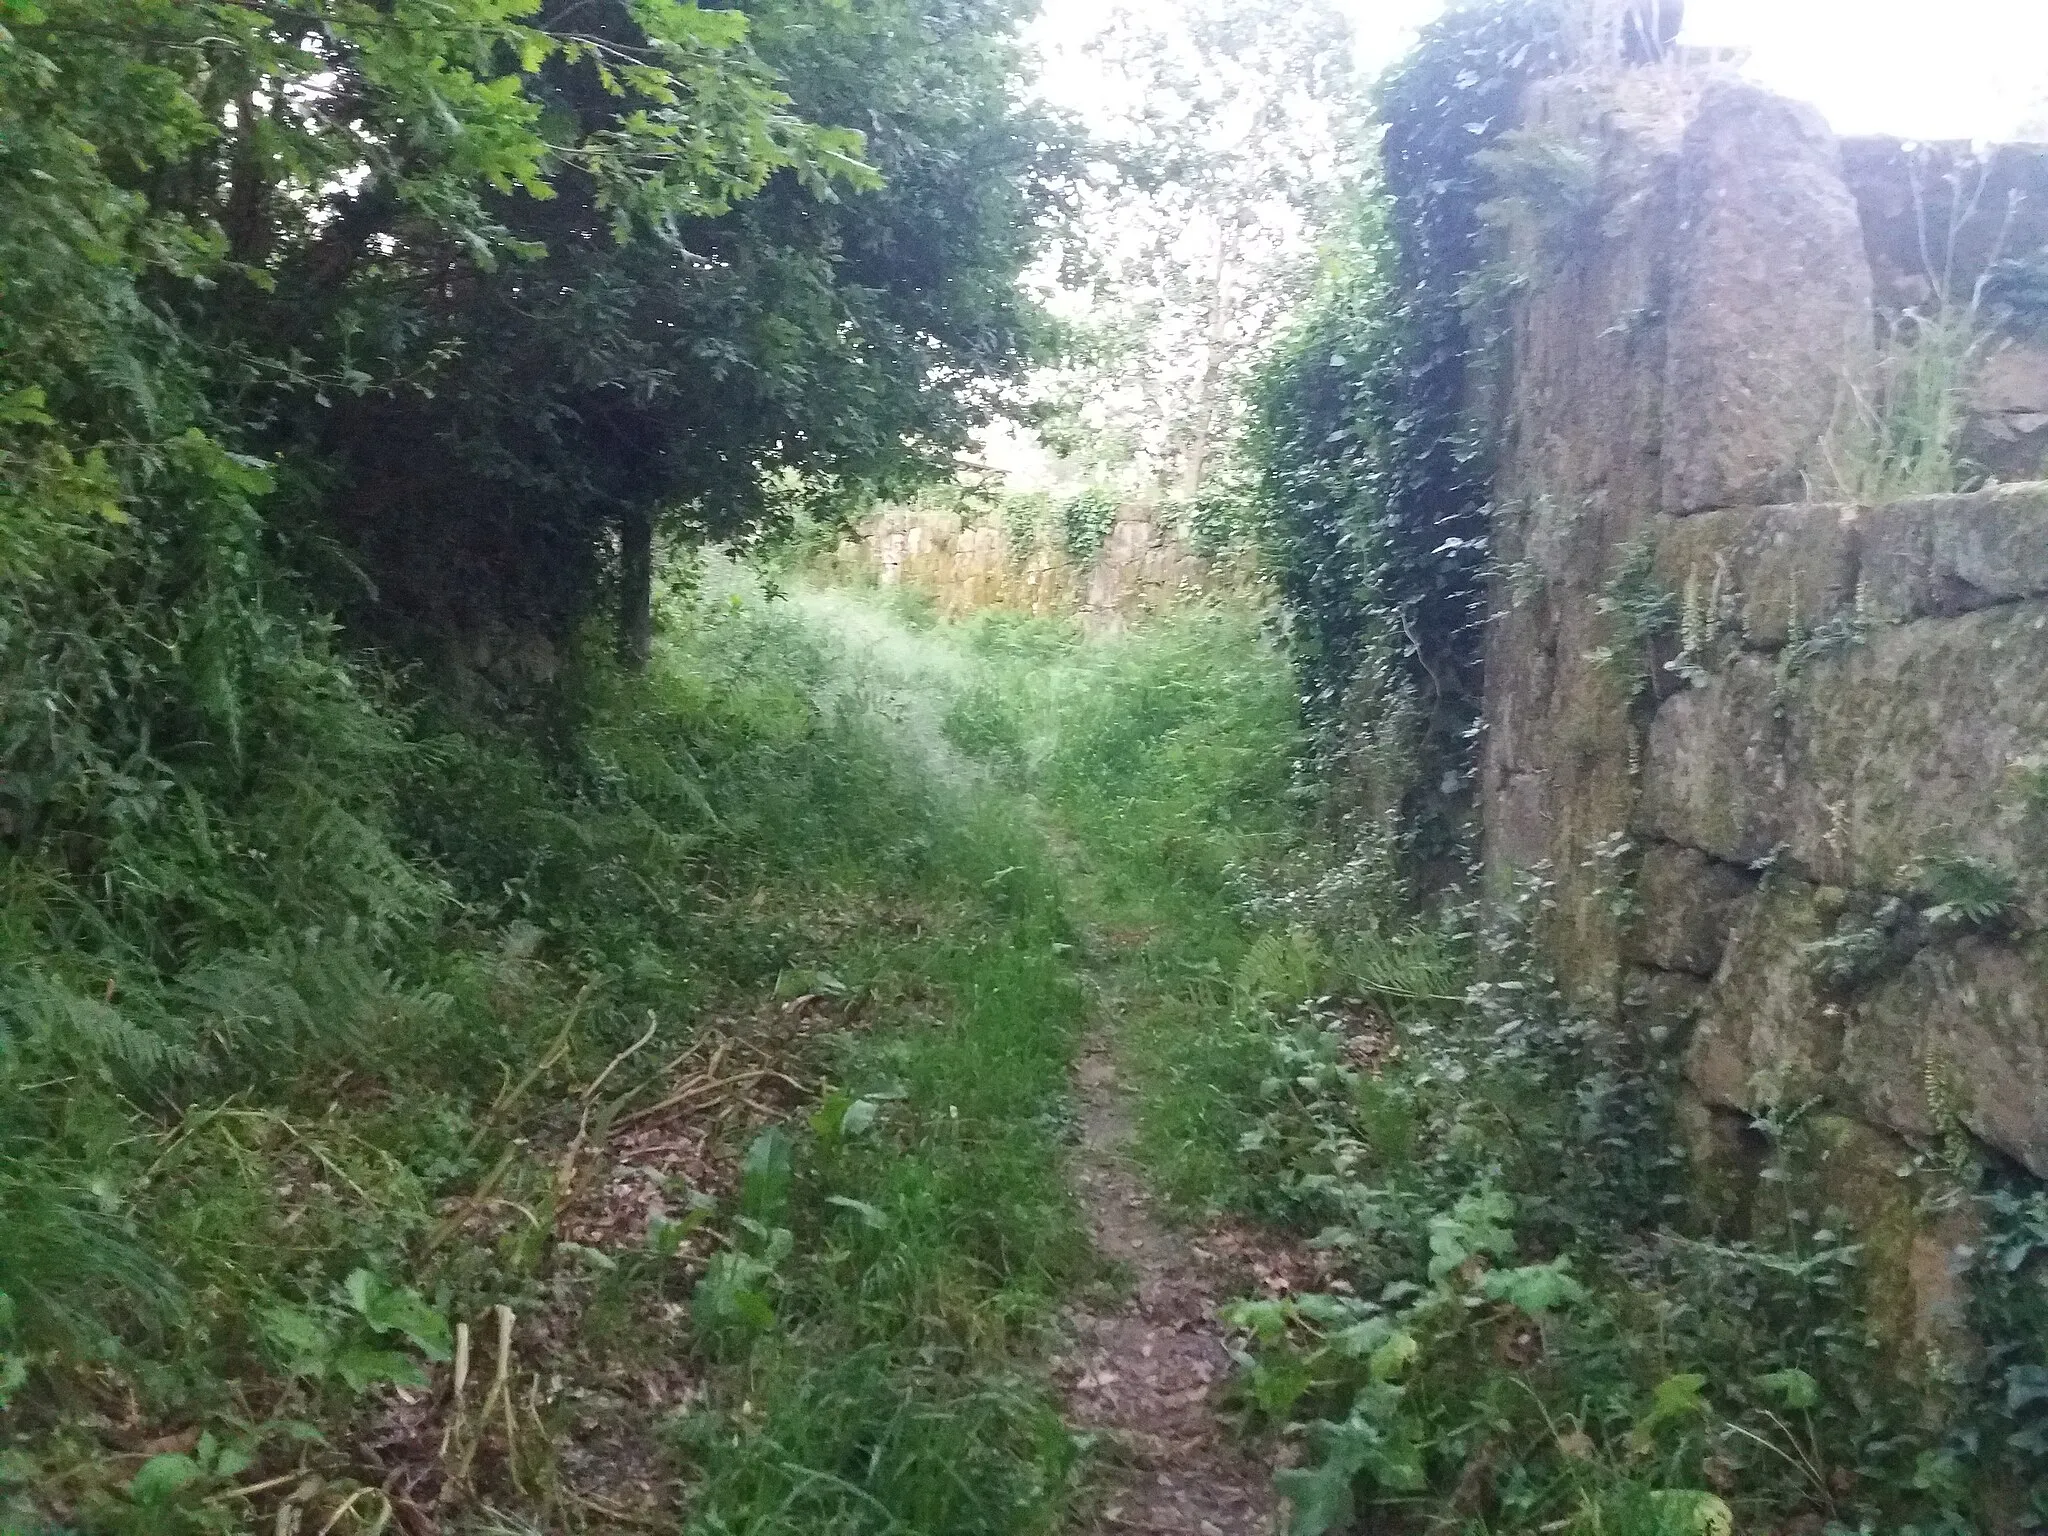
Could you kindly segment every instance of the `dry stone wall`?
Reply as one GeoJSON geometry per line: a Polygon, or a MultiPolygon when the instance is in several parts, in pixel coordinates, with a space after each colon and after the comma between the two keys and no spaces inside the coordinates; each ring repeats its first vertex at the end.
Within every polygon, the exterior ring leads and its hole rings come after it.
{"type": "Polygon", "coordinates": [[[1953,1297],[1950,1260],[1968,1233],[1910,1220],[1889,1169],[1957,1124],[1999,1155],[2048,1177],[2048,500],[2048,350],[2024,332],[1987,338],[1967,389],[1965,446],[1991,480],[1984,490],[1865,506],[1832,494],[1844,406],[1870,397],[1889,315],[1945,292],[1968,299],[1998,260],[2048,247],[2048,150],[2004,149],[1984,167],[1953,147],[1836,141],[1813,112],[1735,79],[1661,69],[1537,85],[1524,109],[1527,132],[1565,140],[1597,168],[1597,198],[1564,220],[1518,219],[1509,258],[1519,282],[1491,413],[1496,450],[1495,559],[1478,811],[1493,871],[1546,870],[1554,884],[1546,941],[1569,990],[1593,1008],[1683,1058],[1688,1120],[1708,1161],[1740,1153],[1750,1115],[1805,1104],[1829,1146],[1823,1180],[1872,1226],[1898,1229],[1893,1275],[1900,1325],[1924,1336],[1953,1297]]]}
{"type": "Polygon", "coordinates": [[[888,508],[870,520],[842,556],[886,585],[907,585],[930,593],[949,618],[989,607],[1038,614],[1077,614],[1092,628],[1109,628],[1213,587],[1222,575],[1190,548],[1154,509],[1138,505],[1118,512],[1092,560],[1079,561],[1051,537],[1014,534],[998,515],[967,516],[939,510],[888,508]]]}

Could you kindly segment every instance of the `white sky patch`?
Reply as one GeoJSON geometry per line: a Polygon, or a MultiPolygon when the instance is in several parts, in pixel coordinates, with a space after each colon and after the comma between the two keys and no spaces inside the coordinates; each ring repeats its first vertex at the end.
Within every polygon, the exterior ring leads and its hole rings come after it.
{"type": "MultiPolygon", "coordinates": [[[[1839,133],[1992,140],[2048,137],[2048,0],[1688,0],[1684,40],[1699,45],[1748,49],[1750,75],[1777,91],[1817,105],[1839,133]]],[[[1046,60],[1045,94],[1085,116],[1116,90],[1079,53],[1116,0],[1047,0],[1032,33],[1046,60]]],[[[1390,63],[1412,42],[1416,28],[1442,11],[1442,0],[1339,0],[1357,28],[1359,60],[1369,72],[1390,63]]],[[[1176,0],[1124,0],[1136,14],[1172,14],[1176,0]]]]}

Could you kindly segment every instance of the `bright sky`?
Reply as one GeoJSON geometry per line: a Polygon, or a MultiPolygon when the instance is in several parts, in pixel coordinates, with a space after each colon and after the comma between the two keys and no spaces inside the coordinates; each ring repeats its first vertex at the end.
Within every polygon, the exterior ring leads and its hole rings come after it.
{"type": "MultiPolygon", "coordinates": [[[[2048,138],[2048,0],[1687,0],[1686,42],[1747,48],[1750,74],[1770,87],[1819,106],[1839,132],[1998,140],[2014,137],[2024,126],[2048,138]]],[[[1443,0],[1338,0],[1355,21],[1362,64],[1372,70],[1398,56],[1416,27],[1443,9],[1443,0]]],[[[1092,32],[1117,0],[1045,0],[1037,37],[1064,44],[1092,32]]],[[[1049,69],[1048,93],[1086,113],[1090,88],[1056,60],[1049,69]]],[[[1122,0],[1129,10],[1172,12],[1176,0],[1122,0]]]]}

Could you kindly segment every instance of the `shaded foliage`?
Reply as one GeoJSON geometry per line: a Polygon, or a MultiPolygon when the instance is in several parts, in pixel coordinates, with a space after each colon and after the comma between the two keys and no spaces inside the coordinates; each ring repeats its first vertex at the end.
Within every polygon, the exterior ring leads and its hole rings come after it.
{"type": "Polygon", "coordinates": [[[1514,127],[1522,88],[1562,59],[1558,21],[1548,5],[1498,0],[1454,9],[1424,30],[1417,48],[1380,82],[1377,102],[1383,129],[1378,186],[1332,241],[1319,290],[1256,380],[1251,451],[1266,508],[1268,555],[1289,611],[1307,709],[1329,736],[1368,658],[1392,657],[1394,669],[1365,680],[1380,697],[1409,696],[1420,704],[1420,742],[1411,812],[1423,843],[1454,844],[1461,784],[1470,770],[1471,736],[1479,710],[1488,563],[1489,451],[1478,423],[1480,369],[1491,343],[1481,278],[1490,250],[1480,207],[1493,196],[1484,154],[1514,127]]]}

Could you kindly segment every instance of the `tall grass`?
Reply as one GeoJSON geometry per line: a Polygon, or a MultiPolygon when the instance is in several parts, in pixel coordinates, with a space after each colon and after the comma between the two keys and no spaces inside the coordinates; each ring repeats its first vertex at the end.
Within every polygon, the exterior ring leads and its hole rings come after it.
{"type": "MultiPolygon", "coordinates": [[[[751,588],[673,600],[653,665],[638,677],[595,666],[564,695],[563,727],[544,735],[457,722],[323,651],[282,652],[275,699],[243,691],[243,746],[162,752],[130,792],[113,772],[71,821],[90,834],[33,839],[0,877],[0,1220],[1,1516],[33,1527],[58,1518],[81,1530],[212,1530],[236,1512],[212,1496],[296,1457],[293,1423],[326,1430],[325,1476],[352,1487],[351,1434],[384,1393],[292,1364],[276,1328],[362,1329],[343,1294],[357,1272],[450,1318],[547,1311],[580,1294],[581,1259],[553,1244],[558,1156],[580,1091],[653,1023],[645,1057],[686,1048],[702,1015],[745,1016],[787,976],[825,973],[879,1014],[871,1028],[811,1066],[884,1107],[858,1140],[792,1125],[797,1178],[772,1330],[734,1342],[692,1328],[673,1266],[625,1254],[604,1302],[643,1340],[702,1359],[708,1389],[674,1452],[700,1489],[689,1516],[703,1530],[1019,1531],[1049,1528],[1075,1452],[1019,1353],[1089,1255],[1057,1176],[1058,1105],[1080,1005],[1056,883],[1029,829],[963,805],[899,744],[830,638],[751,588]],[[202,1464],[174,1449],[164,1494],[91,1425],[109,1391],[140,1434],[200,1426],[235,1459],[202,1464]],[[481,1196],[504,1218],[482,1242],[446,1225],[481,1196]],[[904,932],[865,924],[875,909],[918,912],[904,932]]],[[[563,1512],[529,1475],[521,1496],[547,1524],[563,1512]]],[[[338,1528],[369,1527],[380,1505],[365,1496],[338,1528]]]]}
{"type": "Polygon", "coordinates": [[[1242,1192],[1244,1173],[1235,1150],[1270,1064],[1266,1038],[1231,1012],[1231,983],[1261,933],[1247,902],[1282,870],[1324,855],[1306,831],[1302,738],[1290,669],[1266,614],[1253,604],[1186,606],[1125,632],[1091,639],[1063,622],[984,613],[939,636],[973,663],[953,684],[944,724],[950,739],[1014,787],[1041,798],[1068,839],[1067,872],[1092,923],[1100,1010],[1116,1020],[1128,1077],[1141,1087],[1140,1146],[1169,1205],[1191,1213],[1220,1210],[1242,1192]]]}
{"type": "Polygon", "coordinates": [[[1965,460],[1960,449],[1969,418],[1967,389],[1994,335],[1974,303],[1943,308],[1929,317],[1910,312],[1891,320],[1871,376],[1844,382],[1834,421],[1822,445],[1826,475],[1819,492],[1873,506],[1911,496],[1966,490],[1976,472],[1965,460]]]}
{"type": "MultiPolygon", "coordinates": [[[[1898,1234],[1861,1233],[1826,1203],[1807,1108],[1761,1117],[1752,1127],[1755,1194],[1743,1205],[1689,1190],[1673,1104],[1678,1064],[1662,1043],[1574,1010],[1532,938],[1548,889],[1534,876],[1426,915],[1409,911],[1378,842],[1350,851],[1323,844],[1293,789],[1288,688],[1256,622],[1229,612],[1191,612],[1097,643],[1057,624],[984,616],[923,635],[951,743],[1045,808],[1091,942],[1097,1014],[1143,1096],[1139,1153],[1156,1188],[1189,1216],[1254,1218],[1313,1244],[1331,1283],[1316,1294],[1260,1294],[1226,1311],[1249,1341],[1235,1401],[1248,1428],[1290,1437],[1279,1486],[1292,1500],[1296,1536],[1386,1525],[1464,1531],[1546,1530],[1676,1536],[1749,1528],[1943,1532],[1991,1528],[1997,1510],[2048,1512],[2032,1367],[2041,1345],[2039,1200],[1994,1181],[1981,1209],[1999,1265],[1980,1267],[1975,1312],[1991,1326],[1985,1349],[1901,1367],[1897,1292],[1898,1234]]],[[[1972,1204],[1970,1155],[1955,1147],[1898,1175],[1938,1210],[1972,1204]]],[[[1926,473],[1938,443],[1900,441],[1895,463],[1926,473]]]]}

